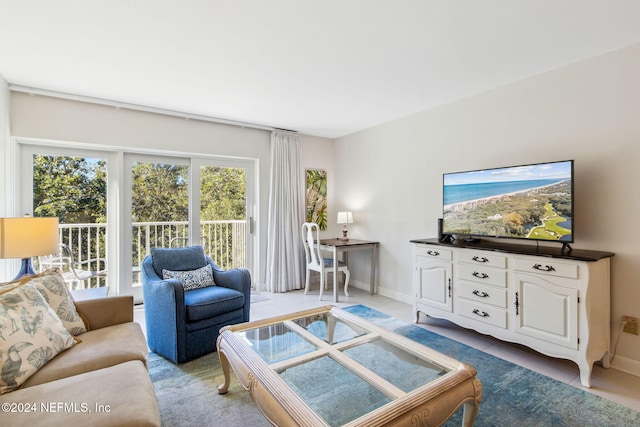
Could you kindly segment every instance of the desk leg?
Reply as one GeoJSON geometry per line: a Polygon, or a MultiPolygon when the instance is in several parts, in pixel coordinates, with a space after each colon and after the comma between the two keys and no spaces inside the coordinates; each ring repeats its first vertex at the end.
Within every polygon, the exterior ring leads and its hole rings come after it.
{"type": "Polygon", "coordinates": [[[333,290],[334,302],[338,303],[338,291],[337,293],[338,285],[337,279],[338,275],[338,254],[337,247],[333,245],[333,290]]]}
{"type": "MultiPolygon", "coordinates": [[[[347,284],[346,273],[343,277],[343,275],[340,276],[344,278],[343,283],[345,296],[349,297],[347,284]]],[[[343,251],[342,254],[342,260],[344,264],[348,267],[348,251],[343,251]]]]}
{"type": "Polygon", "coordinates": [[[378,251],[378,245],[373,245],[372,250],[371,266],[370,281],[370,293],[371,295],[375,294],[376,280],[377,279],[376,274],[377,267],[378,251]]]}

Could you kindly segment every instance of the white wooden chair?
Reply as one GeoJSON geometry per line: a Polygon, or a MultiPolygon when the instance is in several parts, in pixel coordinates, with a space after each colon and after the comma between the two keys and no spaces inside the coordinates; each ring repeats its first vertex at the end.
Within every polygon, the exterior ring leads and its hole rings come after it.
{"type": "MultiPolygon", "coordinates": [[[[189,237],[175,237],[170,240],[169,245],[170,248],[177,248],[189,246],[189,237]]],[[[203,235],[200,236],[201,244],[206,250],[207,246],[207,237],[203,235]]]]}
{"type": "MultiPolygon", "coordinates": [[[[304,293],[307,294],[310,284],[310,271],[318,271],[320,275],[320,294],[319,298],[322,299],[323,293],[327,282],[326,278],[327,274],[333,272],[333,257],[323,257],[321,253],[319,242],[319,226],[315,223],[304,223],[302,226],[302,234],[305,251],[306,263],[306,280],[304,293]]],[[[348,285],[350,277],[350,273],[346,264],[338,260],[338,271],[345,273],[345,280],[344,291],[346,296],[348,296],[348,285]]]]}
{"type": "Polygon", "coordinates": [[[87,283],[93,278],[106,277],[106,263],[104,259],[94,259],[84,260],[80,262],[75,260],[72,251],[66,244],[60,243],[58,253],[39,257],[40,271],[50,268],[56,267],[60,268],[64,280],[67,284],[70,290],[88,288],[87,283]]]}

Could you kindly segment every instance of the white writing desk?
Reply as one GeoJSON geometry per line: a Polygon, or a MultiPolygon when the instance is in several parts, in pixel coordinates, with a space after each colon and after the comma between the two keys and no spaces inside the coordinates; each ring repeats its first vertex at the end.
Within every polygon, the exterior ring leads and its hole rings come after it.
{"type": "Polygon", "coordinates": [[[333,288],[334,302],[338,302],[338,296],[337,287],[338,283],[337,279],[338,275],[338,257],[339,253],[343,253],[343,262],[348,265],[348,252],[353,251],[371,249],[371,262],[370,285],[370,294],[375,294],[377,260],[378,258],[378,246],[379,242],[351,239],[346,240],[338,239],[320,239],[320,248],[323,250],[331,251],[333,255],[333,288]]]}

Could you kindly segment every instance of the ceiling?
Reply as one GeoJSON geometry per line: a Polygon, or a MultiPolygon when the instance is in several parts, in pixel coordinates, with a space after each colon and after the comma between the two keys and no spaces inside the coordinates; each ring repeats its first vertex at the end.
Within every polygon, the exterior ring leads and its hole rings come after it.
{"type": "Polygon", "coordinates": [[[0,73],[10,84],[298,131],[305,134],[336,138],[619,48],[640,42],[640,2],[636,0],[329,0],[115,0],[103,1],[71,0],[0,0],[0,73]]]}

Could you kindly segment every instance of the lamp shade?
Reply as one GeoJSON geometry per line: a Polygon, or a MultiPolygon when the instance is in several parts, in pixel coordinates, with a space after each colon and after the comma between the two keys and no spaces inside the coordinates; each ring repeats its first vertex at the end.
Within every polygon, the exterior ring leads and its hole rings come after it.
{"type": "Polygon", "coordinates": [[[337,221],[338,224],[349,224],[353,223],[353,219],[352,212],[338,212],[337,221]]]}
{"type": "Polygon", "coordinates": [[[21,217],[19,218],[0,218],[0,258],[28,258],[56,253],[58,249],[58,217],[21,217]]]}

